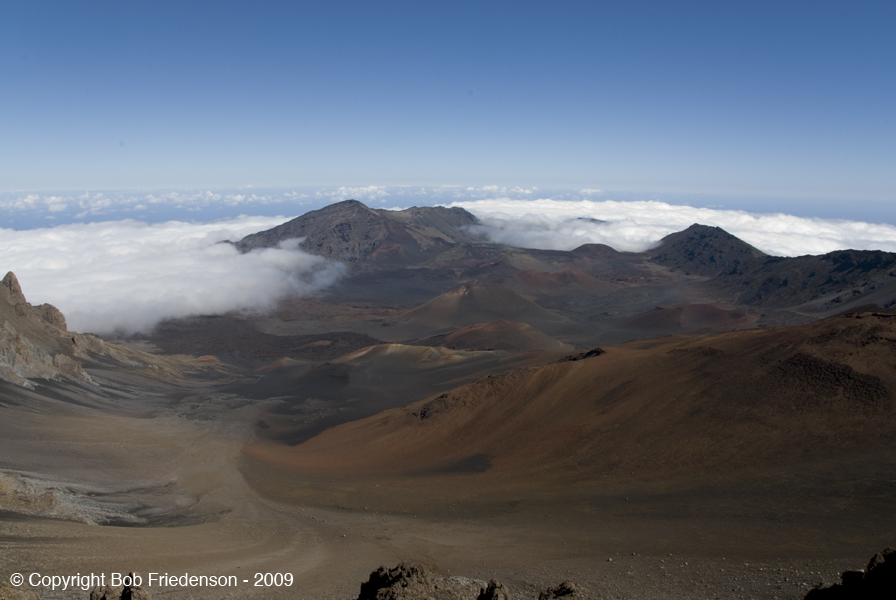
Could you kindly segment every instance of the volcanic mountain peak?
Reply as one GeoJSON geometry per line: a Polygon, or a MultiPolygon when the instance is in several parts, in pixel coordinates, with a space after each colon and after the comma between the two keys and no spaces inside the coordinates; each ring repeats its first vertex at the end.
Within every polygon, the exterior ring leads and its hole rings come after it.
{"type": "Polygon", "coordinates": [[[462,229],[478,222],[474,216],[461,208],[429,207],[415,207],[400,211],[372,209],[355,200],[347,200],[312,211],[274,228],[247,236],[234,245],[243,253],[258,248],[274,247],[284,240],[304,238],[299,247],[308,252],[333,259],[352,263],[365,260],[400,263],[416,262],[436,255],[450,247],[474,239],[462,229]]]}
{"type": "Polygon", "coordinates": [[[735,268],[739,265],[765,257],[764,253],[724,230],[718,227],[694,224],[683,231],[670,234],[662,239],[659,246],[652,251],[652,259],[668,267],[691,274],[713,277],[735,268]]]}

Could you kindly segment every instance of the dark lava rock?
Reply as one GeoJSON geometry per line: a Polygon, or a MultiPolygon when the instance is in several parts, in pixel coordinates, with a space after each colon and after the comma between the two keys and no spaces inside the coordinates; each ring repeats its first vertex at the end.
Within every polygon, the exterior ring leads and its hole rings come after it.
{"type": "Polygon", "coordinates": [[[841,582],[828,587],[813,589],[805,596],[805,600],[893,600],[896,596],[896,549],[888,548],[872,557],[864,571],[846,571],[841,574],[841,582]]]}
{"type": "MultiPolygon", "coordinates": [[[[104,587],[94,587],[89,596],[90,600],[150,600],[151,596],[148,590],[139,585],[113,586],[107,585],[104,587]]],[[[141,576],[132,572],[129,575],[131,581],[141,576]]]]}
{"type": "Polygon", "coordinates": [[[596,347],[587,351],[573,355],[566,356],[556,361],[557,363],[577,361],[593,357],[599,356],[605,353],[604,349],[596,347]]]}
{"type": "Polygon", "coordinates": [[[370,574],[369,580],[361,585],[358,600],[409,600],[419,598],[427,598],[431,593],[432,585],[424,568],[416,564],[403,562],[391,569],[382,566],[370,574]]]}
{"type": "Polygon", "coordinates": [[[479,594],[476,600],[511,600],[511,596],[508,588],[502,583],[492,579],[489,582],[486,588],[481,589],[479,594]]]}
{"type": "Polygon", "coordinates": [[[563,598],[567,600],[584,600],[590,598],[583,588],[574,582],[568,581],[564,581],[556,587],[547,589],[539,594],[539,600],[554,600],[559,598],[563,598]]]}

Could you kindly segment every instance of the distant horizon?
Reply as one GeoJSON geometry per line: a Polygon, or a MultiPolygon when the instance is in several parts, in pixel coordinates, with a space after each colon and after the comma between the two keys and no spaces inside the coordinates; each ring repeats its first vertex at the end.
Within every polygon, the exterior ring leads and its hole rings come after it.
{"type": "MultiPolygon", "coordinates": [[[[655,246],[662,238],[696,223],[719,227],[769,255],[783,256],[818,255],[844,249],[896,251],[896,225],[853,220],[795,216],[779,212],[759,213],[714,206],[699,207],[650,199],[628,199],[591,189],[549,195],[545,190],[488,188],[412,189],[371,186],[363,188],[325,188],[268,195],[258,190],[253,193],[177,192],[117,196],[111,193],[89,193],[74,197],[30,195],[0,203],[0,215],[15,213],[25,226],[16,230],[0,228],[0,268],[15,272],[33,302],[55,304],[83,330],[96,330],[99,324],[140,330],[165,317],[204,312],[217,313],[238,307],[264,310],[285,293],[307,294],[324,289],[346,276],[345,265],[289,246],[239,253],[233,245],[219,243],[275,227],[306,212],[343,200],[355,199],[375,208],[395,209],[413,205],[461,206],[477,217],[480,223],[471,227],[492,242],[518,248],[569,250],[587,243],[603,243],[620,251],[639,252],[655,246]],[[144,308],[135,312],[129,308],[138,304],[144,308]]],[[[817,203],[803,207],[818,213],[817,203]]]]}
{"type": "Polygon", "coordinates": [[[423,186],[401,185],[249,187],[237,188],[81,189],[57,190],[24,190],[0,192],[0,227],[21,230],[65,224],[99,222],[131,218],[151,223],[175,220],[206,222],[243,215],[260,216],[297,216],[339,201],[355,199],[374,208],[401,209],[416,205],[429,206],[454,202],[502,198],[521,201],[537,199],[574,200],[651,201],[686,207],[739,211],[756,215],[782,214],[800,217],[896,225],[896,212],[889,201],[819,197],[704,193],[699,194],[669,193],[645,191],[607,190],[595,188],[545,188],[517,186],[440,184],[423,186]]]}
{"type": "Polygon", "coordinates": [[[0,118],[0,190],[111,191],[278,189],[305,187],[430,186],[452,181],[479,188],[494,184],[553,190],[597,187],[618,194],[659,195],[663,197],[738,196],[744,201],[726,207],[767,213],[771,198],[803,199],[795,204],[844,202],[864,212],[855,216],[827,207],[827,214],[867,220],[869,212],[855,204],[896,203],[896,112],[892,109],[896,90],[896,3],[879,0],[856,3],[817,1],[718,3],[693,0],[671,4],[649,0],[622,2],[450,2],[222,3],[214,7],[170,1],[120,4],[49,2],[4,2],[0,22],[0,75],[7,90],[0,118]]]}

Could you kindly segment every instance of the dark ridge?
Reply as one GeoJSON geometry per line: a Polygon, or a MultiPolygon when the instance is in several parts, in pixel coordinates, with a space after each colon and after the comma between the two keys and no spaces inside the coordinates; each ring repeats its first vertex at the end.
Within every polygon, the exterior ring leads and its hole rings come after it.
{"type": "Polygon", "coordinates": [[[714,281],[707,283],[712,290],[733,302],[754,306],[795,306],[831,295],[824,308],[834,309],[876,291],[892,301],[896,296],[896,253],[880,251],[843,250],[821,255],[808,255],[797,257],[772,257],[739,264],[723,272],[714,281]],[[891,290],[890,295],[885,294],[887,289],[891,290]]]}
{"type": "Polygon", "coordinates": [[[827,361],[803,352],[798,352],[775,366],[770,375],[771,384],[790,391],[799,396],[806,407],[813,408],[828,406],[838,394],[854,406],[880,407],[889,396],[890,392],[885,383],[878,377],[857,372],[848,365],[827,361]]]}
{"type": "Polygon", "coordinates": [[[400,211],[374,210],[355,200],[347,200],[305,214],[277,227],[247,236],[234,244],[243,253],[254,249],[274,247],[286,240],[304,238],[299,246],[302,250],[328,258],[350,263],[367,260],[385,263],[414,263],[430,258],[457,244],[478,241],[465,228],[479,223],[475,216],[461,208],[429,207],[415,207],[400,211]]]}
{"type": "Polygon", "coordinates": [[[259,366],[258,361],[268,361],[286,357],[325,361],[359,349],[381,343],[381,341],[364,334],[349,332],[337,332],[303,335],[281,336],[258,331],[248,322],[230,316],[202,316],[160,322],[147,338],[164,351],[171,354],[213,355],[239,358],[259,366]],[[314,343],[323,341],[331,342],[327,345],[314,343]]]}
{"type": "Polygon", "coordinates": [[[687,274],[714,277],[721,273],[730,271],[742,265],[750,264],[767,255],[721,228],[695,224],[683,231],[671,234],[662,239],[659,246],[650,252],[652,260],[669,268],[685,272],[687,274]]]}
{"type": "Polygon", "coordinates": [[[570,251],[571,254],[578,256],[603,257],[614,257],[621,253],[608,245],[596,243],[586,243],[570,251]]]}
{"type": "Polygon", "coordinates": [[[601,348],[593,348],[589,350],[581,353],[580,353],[563,357],[555,362],[557,363],[570,362],[582,360],[588,358],[599,356],[606,352],[601,348]]]}
{"type": "Polygon", "coordinates": [[[842,572],[840,583],[825,587],[818,587],[812,590],[805,596],[805,600],[882,600],[896,598],[896,549],[887,548],[873,556],[864,570],[853,570],[842,572]]]}

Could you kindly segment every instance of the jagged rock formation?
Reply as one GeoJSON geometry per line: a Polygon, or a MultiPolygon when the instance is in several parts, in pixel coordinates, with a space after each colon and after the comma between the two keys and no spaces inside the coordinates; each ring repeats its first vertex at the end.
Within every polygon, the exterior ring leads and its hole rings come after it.
{"type": "Polygon", "coordinates": [[[896,549],[887,548],[872,557],[864,571],[846,571],[841,574],[841,583],[823,588],[817,588],[811,591],[805,596],[805,600],[891,600],[896,597],[896,549]]]}
{"type": "Polygon", "coordinates": [[[95,336],[67,331],[65,318],[59,310],[50,304],[33,306],[27,301],[15,274],[9,271],[0,283],[0,379],[25,387],[33,387],[32,379],[67,379],[90,383],[91,379],[77,359],[88,358],[91,354],[111,356],[122,362],[128,362],[127,358],[95,336]]]}
{"type": "Polygon", "coordinates": [[[234,245],[243,253],[254,249],[274,247],[286,240],[304,238],[298,248],[332,259],[350,263],[368,260],[379,262],[396,263],[418,262],[434,256],[460,243],[470,242],[475,239],[464,227],[477,224],[478,220],[470,213],[460,208],[428,207],[415,207],[400,211],[393,211],[372,209],[355,200],[347,200],[308,213],[274,228],[247,236],[234,245]]]}

